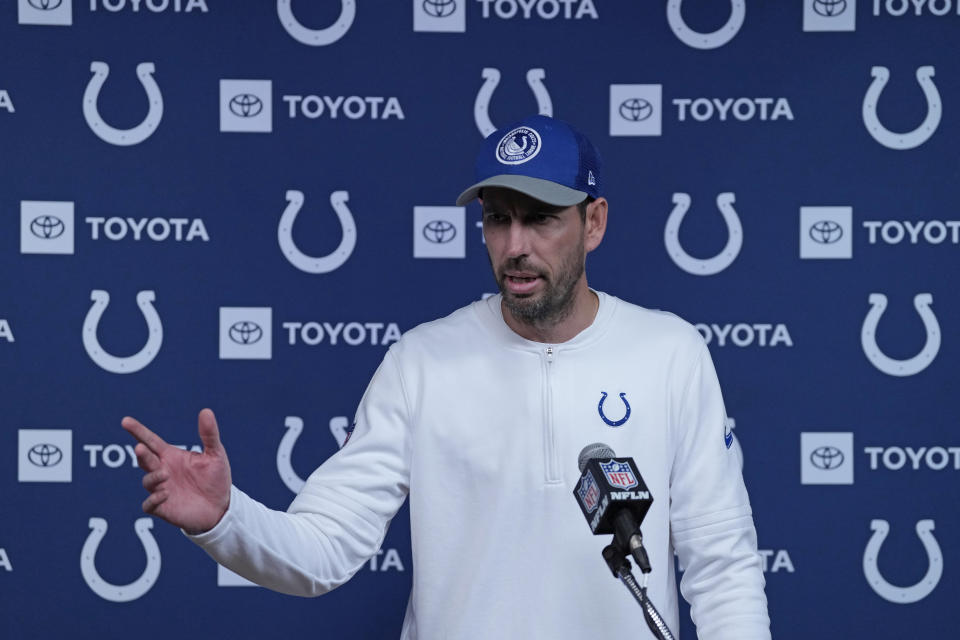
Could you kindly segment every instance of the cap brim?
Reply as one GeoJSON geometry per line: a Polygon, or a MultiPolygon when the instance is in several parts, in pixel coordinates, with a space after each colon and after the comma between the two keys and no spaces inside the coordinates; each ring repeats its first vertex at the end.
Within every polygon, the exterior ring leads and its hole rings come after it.
{"type": "Polygon", "coordinates": [[[501,187],[518,191],[545,203],[556,206],[572,206],[586,199],[589,194],[546,180],[521,175],[503,174],[488,178],[471,186],[459,195],[456,201],[457,206],[463,206],[479,196],[480,191],[486,187],[501,187]]]}

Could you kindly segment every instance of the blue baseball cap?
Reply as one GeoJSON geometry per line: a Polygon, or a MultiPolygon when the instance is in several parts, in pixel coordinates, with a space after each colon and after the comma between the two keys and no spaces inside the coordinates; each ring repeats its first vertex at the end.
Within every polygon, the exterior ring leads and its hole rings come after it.
{"type": "Polygon", "coordinates": [[[534,115],[493,132],[486,139],[475,163],[475,174],[477,182],[461,193],[456,202],[457,206],[463,206],[479,196],[484,187],[502,187],[516,190],[548,204],[559,206],[572,206],[589,197],[598,198],[601,194],[601,159],[595,147],[584,135],[567,123],[547,116],[534,115]]]}

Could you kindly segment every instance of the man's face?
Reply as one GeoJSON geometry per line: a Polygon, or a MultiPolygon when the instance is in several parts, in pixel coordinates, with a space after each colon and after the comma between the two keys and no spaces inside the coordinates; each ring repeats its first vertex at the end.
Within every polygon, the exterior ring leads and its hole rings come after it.
{"type": "Polygon", "coordinates": [[[503,188],[484,188],[482,196],[484,235],[493,271],[505,304],[514,317],[529,324],[551,324],[564,319],[572,310],[576,284],[583,277],[585,261],[584,226],[577,206],[559,207],[546,204],[518,192],[503,188]]]}

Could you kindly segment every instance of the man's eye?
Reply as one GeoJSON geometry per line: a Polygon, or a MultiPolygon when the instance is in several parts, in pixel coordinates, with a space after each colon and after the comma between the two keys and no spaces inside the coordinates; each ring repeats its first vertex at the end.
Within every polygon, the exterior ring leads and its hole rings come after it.
{"type": "Polygon", "coordinates": [[[503,214],[492,213],[488,213],[484,215],[484,220],[489,223],[498,224],[503,222],[508,218],[503,214]]]}

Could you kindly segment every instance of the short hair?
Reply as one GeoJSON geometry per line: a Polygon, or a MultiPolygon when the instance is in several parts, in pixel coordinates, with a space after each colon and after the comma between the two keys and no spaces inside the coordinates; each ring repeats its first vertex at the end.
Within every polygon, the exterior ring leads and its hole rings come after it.
{"type": "Polygon", "coordinates": [[[581,219],[581,222],[585,224],[586,215],[586,211],[589,204],[595,201],[595,197],[587,196],[584,200],[580,202],[576,205],[579,211],[581,219]]]}

